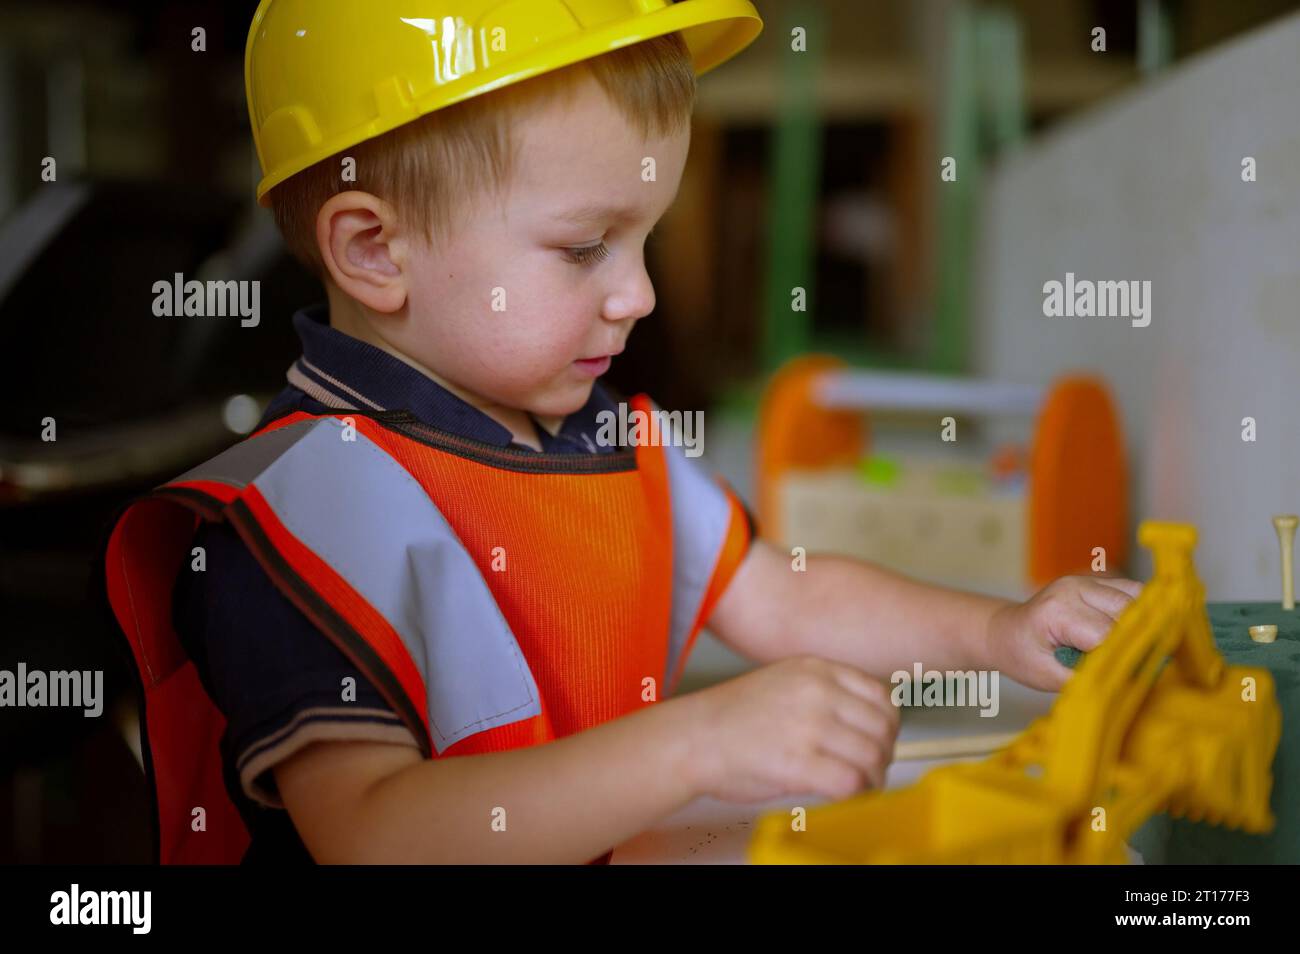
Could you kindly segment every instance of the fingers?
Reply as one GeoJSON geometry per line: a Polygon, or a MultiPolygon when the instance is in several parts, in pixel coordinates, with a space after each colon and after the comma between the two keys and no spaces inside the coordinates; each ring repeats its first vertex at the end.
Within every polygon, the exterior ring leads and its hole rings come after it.
{"type": "Polygon", "coordinates": [[[1091,605],[1117,618],[1120,612],[1125,608],[1140,594],[1143,584],[1135,581],[1124,579],[1094,578],[1084,577],[1080,589],[1082,598],[1091,605]]]}
{"type": "Polygon", "coordinates": [[[1053,692],[1060,691],[1073,674],[1073,670],[1062,664],[1052,655],[1040,656],[1029,678],[1025,682],[1030,688],[1053,692]]]}
{"type": "Polygon", "coordinates": [[[827,662],[831,669],[831,674],[837,683],[855,697],[869,703],[879,709],[893,713],[897,718],[897,708],[892,703],[889,690],[884,683],[849,665],[836,662],[827,662]]]}
{"type": "Polygon", "coordinates": [[[833,703],[836,718],[846,726],[862,733],[883,739],[887,742],[891,750],[899,732],[900,714],[898,708],[890,704],[885,710],[860,698],[847,695],[833,703]]]}
{"type": "Polygon", "coordinates": [[[824,731],[820,740],[820,752],[842,762],[854,772],[850,791],[846,794],[851,794],[865,785],[877,788],[884,788],[886,770],[893,753],[893,738],[858,731],[846,725],[834,724],[824,731]]]}
{"type": "Polygon", "coordinates": [[[1063,644],[1074,647],[1085,652],[1095,649],[1103,640],[1114,625],[1115,620],[1106,613],[1085,604],[1079,604],[1070,610],[1062,628],[1063,644]]]}
{"type": "MultiPolygon", "coordinates": [[[[837,756],[823,753],[810,753],[803,762],[800,773],[800,790],[817,794],[833,800],[847,798],[860,792],[865,784],[877,784],[868,781],[865,773],[837,756]]],[[[876,787],[883,787],[883,771],[880,782],[876,787]]]]}
{"type": "Polygon", "coordinates": [[[891,699],[889,689],[881,682],[850,666],[832,662],[832,674],[843,694],[833,702],[835,714],[842,722],[861,731],[888,737],[891,748],[897,736],[900,720],[900,712],[891,699]]]}
{"type": "Polygon", "coordinates": [[[1145,585],[1143,582],[1120,577],[1114,577],[1102,575],[1092,575],[1085,578],[1104,585],[1120,589],[1132,597],[1138,596],[1145,585]]]}
{"type": "Polygon", "coordinates": [[[839,791],[841,797],[858,791],[865,785],[880,788],[884,785],[887,767],[892,757],[899,726],[900,714],[884,684],[852,666],[836,662],[828,662],[829,673],[835,683],[831,704],[836,721],[822,730],[819,739],[821,753],[841,760],[853,770],[855,775],[847,792],[839,791]]]}

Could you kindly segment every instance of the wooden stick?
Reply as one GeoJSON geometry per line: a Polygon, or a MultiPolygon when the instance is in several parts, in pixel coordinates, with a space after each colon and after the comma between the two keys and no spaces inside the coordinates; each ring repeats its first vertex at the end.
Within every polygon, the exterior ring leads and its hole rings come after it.
{"type": "Polygon", "coordinates": [[[1295,609],[1294,590],[1294,574],[1292,558],[1296,530],[1300,520],[1296,515],[1279,515],[1273,517],[1272,521],[1280,543],[1282,567],[1282,609],[1291,610],[1295,609]]]}
{"type": "Polygon", "coordinates": [[[1006,747],[1012,740],[1018,737],[1021,733],[998,733],[992,734],[964,736],[904,741],[896,743],[894,761],[928,760],[971,755],[987,754],[1006,747]]]}

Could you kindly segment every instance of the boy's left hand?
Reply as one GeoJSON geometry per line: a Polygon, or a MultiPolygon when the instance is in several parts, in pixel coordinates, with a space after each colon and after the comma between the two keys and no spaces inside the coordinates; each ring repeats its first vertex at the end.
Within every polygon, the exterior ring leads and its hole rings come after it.
{"type": "Polygon", "coordinates": [[[1142,584],[1129,579],[1078,575],[1059,577],[1024,603],[1007,605],[995,611],[989,620],[987,639],[992,664],[1004,674],[1027,686],[1044,690],[1059,690],[1073,671],[1054,658],[1055,648],[1069,645],[1085,652],[1092,650],[1103,640],[1123,611],[1141,591],[1142,584]]]}

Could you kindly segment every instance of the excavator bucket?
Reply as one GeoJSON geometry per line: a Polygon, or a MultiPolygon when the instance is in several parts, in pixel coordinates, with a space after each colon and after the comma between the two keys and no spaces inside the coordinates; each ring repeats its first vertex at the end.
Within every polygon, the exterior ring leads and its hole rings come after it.
{"type": "Polygon", "coordinates": [[[1168,814],[1255,833],[1270,832],[1275,822],[1269,807],[1272,784],[1272,761],[1281,737],[1281,718],[1272,675],[1267,669],[1229,665],[1214,690],[1199,690],[1179,682],[1173,668],[1167,671],[1142,710],[1126,747],[1125,758],[1130,762],[1163,770],[1171,790],[1165,810],[1168,814]]]}
{"type": "Polygon", "coordinates": [[[1099,647],[1086,657],[1051,709],[1002,751],[983,761],[938,767],[907,789],[862,795],[847,801],[760,817],[750,848],[750,860],[759,863],[1061,864],[1123,862],[1126,838],[1157,811],[1257,833],[1271,831],[1271,767],[1280,737],[1281,717],[1271,674],[1263,668],[1227,666],[1215,646],[1191,556],[1197,534],[1191,526],[1146,522],[1139,528],[1139,541],[1154,552],[1155,574],[1099,647]]]}

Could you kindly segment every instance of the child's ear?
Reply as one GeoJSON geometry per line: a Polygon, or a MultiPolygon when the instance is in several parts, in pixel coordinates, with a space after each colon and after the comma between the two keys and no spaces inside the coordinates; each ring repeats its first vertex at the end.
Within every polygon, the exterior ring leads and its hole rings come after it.
{"type": "Polygon", "coordinates": [[[318,246],[324,265],[337,287],[343,292],[376,312],[391,313],[398,311],[406,302],[407,292],[404,264],[405,246],[398,237],[396,212],[389,204],[369,193],[350,191],[332,196],[320,209],[316,222],[318,246]]]}

